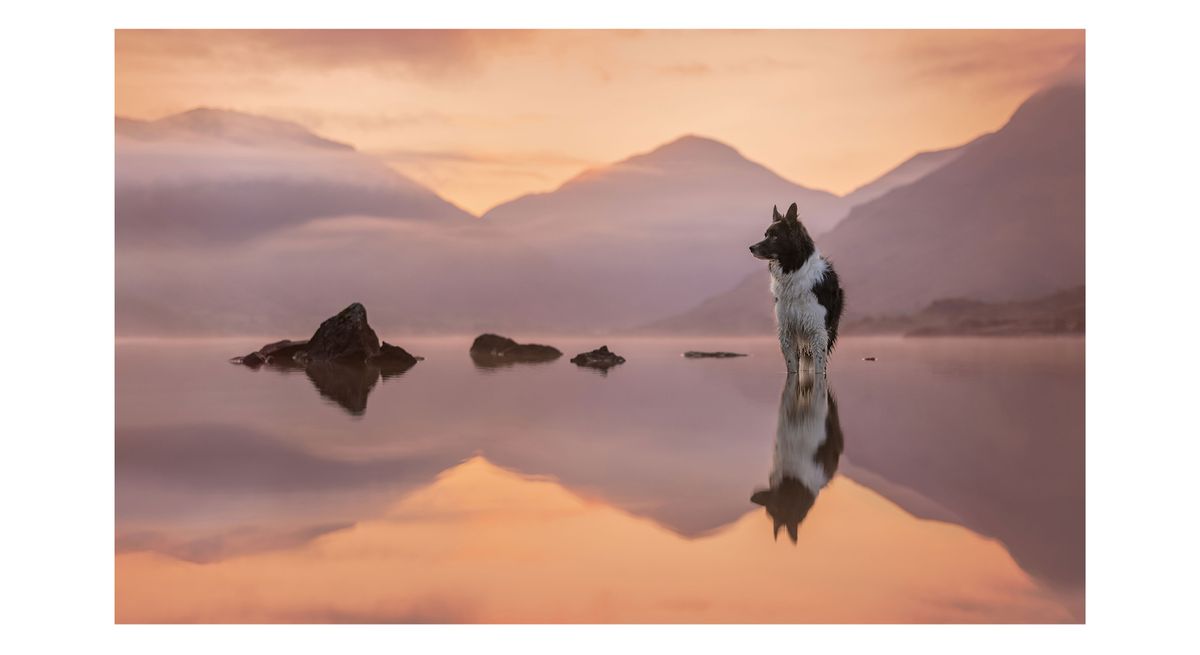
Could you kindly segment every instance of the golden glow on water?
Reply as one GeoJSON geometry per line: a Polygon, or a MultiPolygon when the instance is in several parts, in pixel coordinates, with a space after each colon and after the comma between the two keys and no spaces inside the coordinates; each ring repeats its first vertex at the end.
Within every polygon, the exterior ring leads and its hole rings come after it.
{"type": "Polygon", "coordinates": [[[1010,622],[1070,622],[1071,615],[1030,580],[1001,545],[956,525],[916,519],[874,492],[842,476],[825,488],[799,532],[799,544],[772,540],[770,520],[757,508],[712,534],[690,540],[647,519],[574,494],[553,480],[523,476],[500,468],[477,456],[440,474],[434,482],[397,500],[385,514],[293,547],[198,564],[151,552],[119,553],[116,563],[117,622],[1010,622]]]}

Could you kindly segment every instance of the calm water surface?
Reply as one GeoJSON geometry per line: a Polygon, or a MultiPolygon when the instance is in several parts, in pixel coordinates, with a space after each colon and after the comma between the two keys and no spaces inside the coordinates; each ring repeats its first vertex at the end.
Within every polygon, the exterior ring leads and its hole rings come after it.
{"type": "Polygon", "coordinates": [[[119,342],[116,349],[116,619],[121,622],[1081,622],[1084,617],[1084,343],[1082,339],[845,339],[833,358],[828,387],[785,378],[776,343],[768,339],[611,339],[604,342],[629,360],[604,376],[566,361],[600,340],[544,339],[567,353],[555,363],[479,369],[466,354],[471,339],[401,339],[400,344],[427,359],[406,372],[253,370],[225,361],[270,339],[119,342]],[[741,351],[750,358],[690,361],[679,355],[693,349],[741,351]]]}

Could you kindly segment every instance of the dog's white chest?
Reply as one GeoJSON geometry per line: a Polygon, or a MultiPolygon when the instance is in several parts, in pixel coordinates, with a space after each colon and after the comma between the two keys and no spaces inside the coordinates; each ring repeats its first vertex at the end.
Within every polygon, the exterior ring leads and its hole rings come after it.
{"type": "Polygon", "coordinates": [[[827,262],[817,253],[813,253],[801,268],[788,273],[781,273],[773,263],[771,267],[772,279],[771,290],[775,300],[775,309],[780,328],[791,332],[807,334],[825,330],[825,322],[826,308],[821,305],[814,292],[814,288],[823,278],[827,270],[827,262]]]}

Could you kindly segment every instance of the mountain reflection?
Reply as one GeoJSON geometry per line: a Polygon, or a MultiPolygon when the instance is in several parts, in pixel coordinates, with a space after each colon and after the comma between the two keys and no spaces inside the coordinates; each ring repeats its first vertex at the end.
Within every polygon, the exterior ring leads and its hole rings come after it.
{"type": "Polygon", "coordinates": [[[784,526],[792,542],[797,542],[799,525],[805,520],[822,488],[828,484],[836,471],[844,444],[836,402],[833,395],[828,392],[826,377],[788,374],[779,403],[777,428],[769,488],[758,490],[751,496],[751,501],[764,507],[773,521],[773,532],[776,537],[784,526]]]}

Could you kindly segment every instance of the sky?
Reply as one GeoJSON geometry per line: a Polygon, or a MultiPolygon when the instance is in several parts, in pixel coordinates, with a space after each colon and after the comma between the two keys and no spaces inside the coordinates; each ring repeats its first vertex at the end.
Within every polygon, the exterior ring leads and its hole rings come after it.
{"type": "Polygon", "coordinates": [[[525,193],[552,190],[581,171],[652,149],[687,133],[721,140],[794,182],[844,195],[918,152],[958,145],[1002,125],[1021,101],[1071,68],[1083,67],[1083,30],[628,31],[198,30],[116,31],[116,115],[151,120],[200,106],[236,110],[295,121],[323,136],[354,145],[476,215],[525,193]]]}

